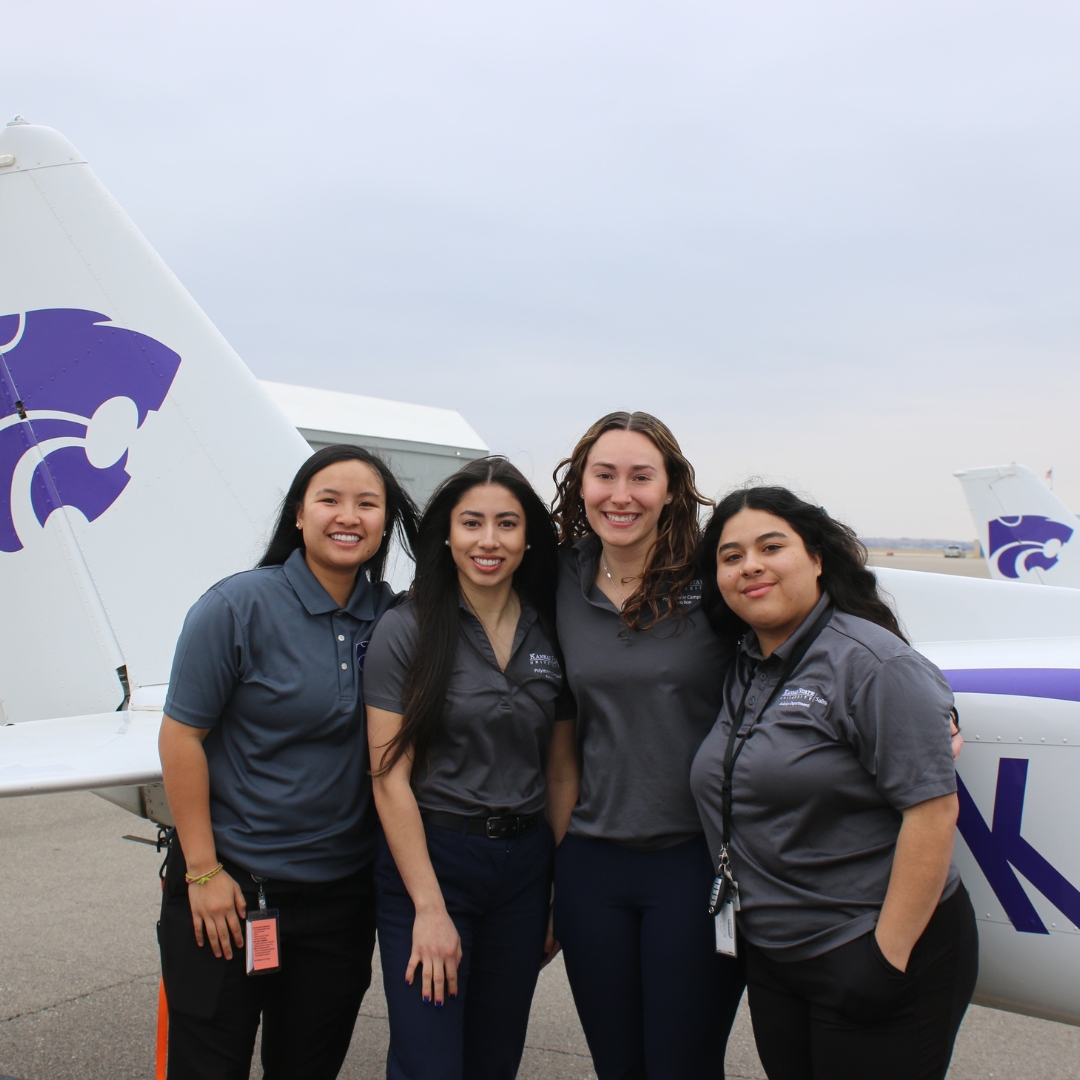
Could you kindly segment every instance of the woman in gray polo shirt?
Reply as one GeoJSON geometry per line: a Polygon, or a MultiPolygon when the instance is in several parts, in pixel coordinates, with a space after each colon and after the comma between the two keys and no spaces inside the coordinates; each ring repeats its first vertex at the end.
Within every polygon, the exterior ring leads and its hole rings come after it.
{"type": "Polygon", "coordinates": [[[364,673],[376,805],[382,826],[376,864],[378,933],[390,1025],[388,1080],[506,1080],[516,1075],[525,1040],[530,1005],[541,964],[556,949],[548,934],[553,849],[563,834],[577,791],[572,703],[566,693],[553,629],[557,542],[549,513],[521,473],[502,457],[471,462],[439,487],[424,512],[417,541],[417,574],[410,601],[384,618],[372,640],[364,673]]]}
{"type": "MultiPolygon", "coordinates": [[[[367,643],[378,619],[399,600],[382,576],[389,534],[397,528],[408,549],[415,534],[415,507],[384,463],[356,446],[333,446],[318,451],[300,468],[283,503],[273,538],[258,567],[215,584],[190,610],[177,646],[160,735],[163,778],[177,830],[170,847],[158,933],[169,1012],[168,1074],[171,1080],[247,1078],[257,1029],[263,1020],[262,1059],[266,1079],[335,1078],[348,1048],[357,1012],[370,981],[375,932],[373,883],[374,827],[362,698],[362,669],[367,643]],[[245,946],[245,917],[257,917],[264,903],[278,915],[277,949],[258,952],[245,946]]],[[[270,922],[248,922],[265,940],[270,922]]]]}
{"type": "Polygon", "coordinates": [[[702,540],[706,606],[720,636],[739,647],[725,686],[721,715],[695,757],[691,781],[717,868],[718,947],[730,948],[736,938],[747,957],[750,1004],[758,1049],[769,1079],[940,1080],[946,1073],[955,1035],[973,991],[977,972],[977,933],[971,904],[951,860],[957,805],[950,727],[953,693],[937,668],[905,643],[893,613],[880,596],[862,546],[851,530],[783,488],[757,487],[732,492],[719,504],[702,540]]]}
{"type": "Polygon", "coordinates": [[[556,616],[569,684],[576,700],[581,756],[581,795],[556,858],[555,933],[563,945],[570,984],[600,1080],[706,1080],[723,1076],[726,1039],[744,986],[737,963],[712,954],[712,925],[701,899],[712,878],[712,866],[689,784],[690,763],[718,710],[731,649],[715,636],[701,608],[701,584],[694,567],[699,506],[710,503],[695,490],[693,470],[668,428],[648,413],[612,413],[592,425],[559,469],[556,513],[562,544],[556,616]]]}

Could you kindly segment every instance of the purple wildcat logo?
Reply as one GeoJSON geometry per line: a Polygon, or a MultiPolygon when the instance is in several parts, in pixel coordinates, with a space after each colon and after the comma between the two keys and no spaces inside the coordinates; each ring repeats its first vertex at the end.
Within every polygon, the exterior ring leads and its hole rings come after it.
{"type": "Polygon", "coordinates": [[[115,502],[129,482],[127,439],[165,399],[181,362],[179,355],[149,336],[111,325],[109,317],[89,310],[57,308],[0,316],[0,551],[14,552],[24,548],[19,534],[33,519],[20,512],[27,498],[38,523],[43,528],[51,512],[63,506],[76,507],[92,522],[115,502]]]}
{"type": "Polygon", "coordinates": [[[1026,515],[1017,517],[1005,517],[989,522],[990,558],[996,558],[998,570],[1007,578],[1018,579],[1021,570],[1028,571],[1036,568],[1048,570],[1057,564],[1061,547],[1072,538],[1074,529],[1043,516],[1026,515]]]}

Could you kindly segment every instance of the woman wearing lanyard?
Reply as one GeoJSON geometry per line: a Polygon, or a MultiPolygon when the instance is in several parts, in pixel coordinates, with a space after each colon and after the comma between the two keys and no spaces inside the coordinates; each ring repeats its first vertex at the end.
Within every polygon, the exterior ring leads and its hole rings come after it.
{"type": "Polygon", "coordinates": [[[880,597],[863,548],[852,531],[783,488],[759,487],[732,492],[719,505],[703,536],[706,604],[720,636],[740,644],[724,690],[724,709],[693,763],[692,783],[718,870],[721,914],[717,943],[729,949],[736,933],[746,953],[750,1004],[758,1050],[770,1080],[944,1078],[956,1034],[977,976],[977,933],[971,904],[951,860],[957,804],[950,726],[953,694],[938,669],[904,643],[894,614],[880,597]]]}
{"type": "Polygon", "coordinates": [[[365,691],[376,803],[382,827],[376,866],[379,944],[390,1023],[389,1080],[512,1080],[520,1063],[534,988],[543,960],[557,949],[548,932],[553,850],[563,834],[578,791],[572,703],[565,691],[553,624],[557,557],[555,531],[546,508],[519,471],[503,458],[472,461],[440,486],[425,509],[417,540],[417,575],[409,602],[387,615],[373,638],[367,659],[365,691]]]}
{"type": "Polygon", "coordinates": [[[569,980],[599,1080],[698,1080],[723,1076],[726,1041],[744,984],[736,961],[714,955],[712,922],[701,899],[712,879],[712,866],[689,785],[690,763],[716,717],[731,649],[714,635],[700,606],[701,594],[693,562],[698,539],[697,512],[708,501],[695,488],[693,470],[667,426],[644,412],[604,416],[588,430],[556,474],[562,545],[558,598],[558,628],[580,731],[581,795],[556,858],[555,935],[563,945],[569,980]]]}
{"type": "Polygon", "coordinates": [[[397,598],[382,578],[388,535],[395,530],[408,547],[415,535],[415,508],[385,464],[357,446],[334,446],[318,451],[301,467],[285,497],[273,537],[259,567],[217,583],[191,608],[178,642],[159,741],[165,787],[177,830],[168,857],[159,933],[163,975],[169,1006],[168,1076],[173,1080],[247,1078],[257,1029],[263,1017],[262,1060],[266,1078],[335,1078],[347,1051],[361,1000],[370,983],[375,931],[373,886],[374,826],[362,703],[361,668],[371,630],[397,598]],[[247,916],[259,948],[244,947],[247,916]],[[277,922],[258,915],[266,904],[277,912],[277,922]]]}

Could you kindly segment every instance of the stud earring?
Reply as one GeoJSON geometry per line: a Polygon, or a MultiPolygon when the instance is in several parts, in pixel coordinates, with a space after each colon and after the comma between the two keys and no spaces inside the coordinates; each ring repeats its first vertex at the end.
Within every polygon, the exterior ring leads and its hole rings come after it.
{"type": "Polygon", "coordinates": [[[445,538],[444,543],[447,546],[449,546],[449,540],[445,538]]]}
{"type": "Polygon", "coordinates": [[[298,529],[302,529],[302,524],[299,522],[297,522],[295,527],[298,529]]]}
{"type": "Polygon", "coordinates": [[[531,544],[526,543],[526,550],[530,550],[531,548],[531,544]]]}

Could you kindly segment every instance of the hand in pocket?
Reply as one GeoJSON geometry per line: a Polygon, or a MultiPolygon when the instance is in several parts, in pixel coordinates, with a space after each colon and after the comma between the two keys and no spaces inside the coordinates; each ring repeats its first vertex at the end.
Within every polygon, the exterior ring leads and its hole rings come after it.
{"type": "Polygon", "coordinates": [[[914,985],[910,974],[902,972],[889,963],[880,950],[874,932],[872,931],[835,950],[837,963],[836,976],[840,982],[838,1003],[841,1010],[852,1019],[864,1023],[878,1022],[890,1017],[901,1015],[914,1008],[914,985]]]}

